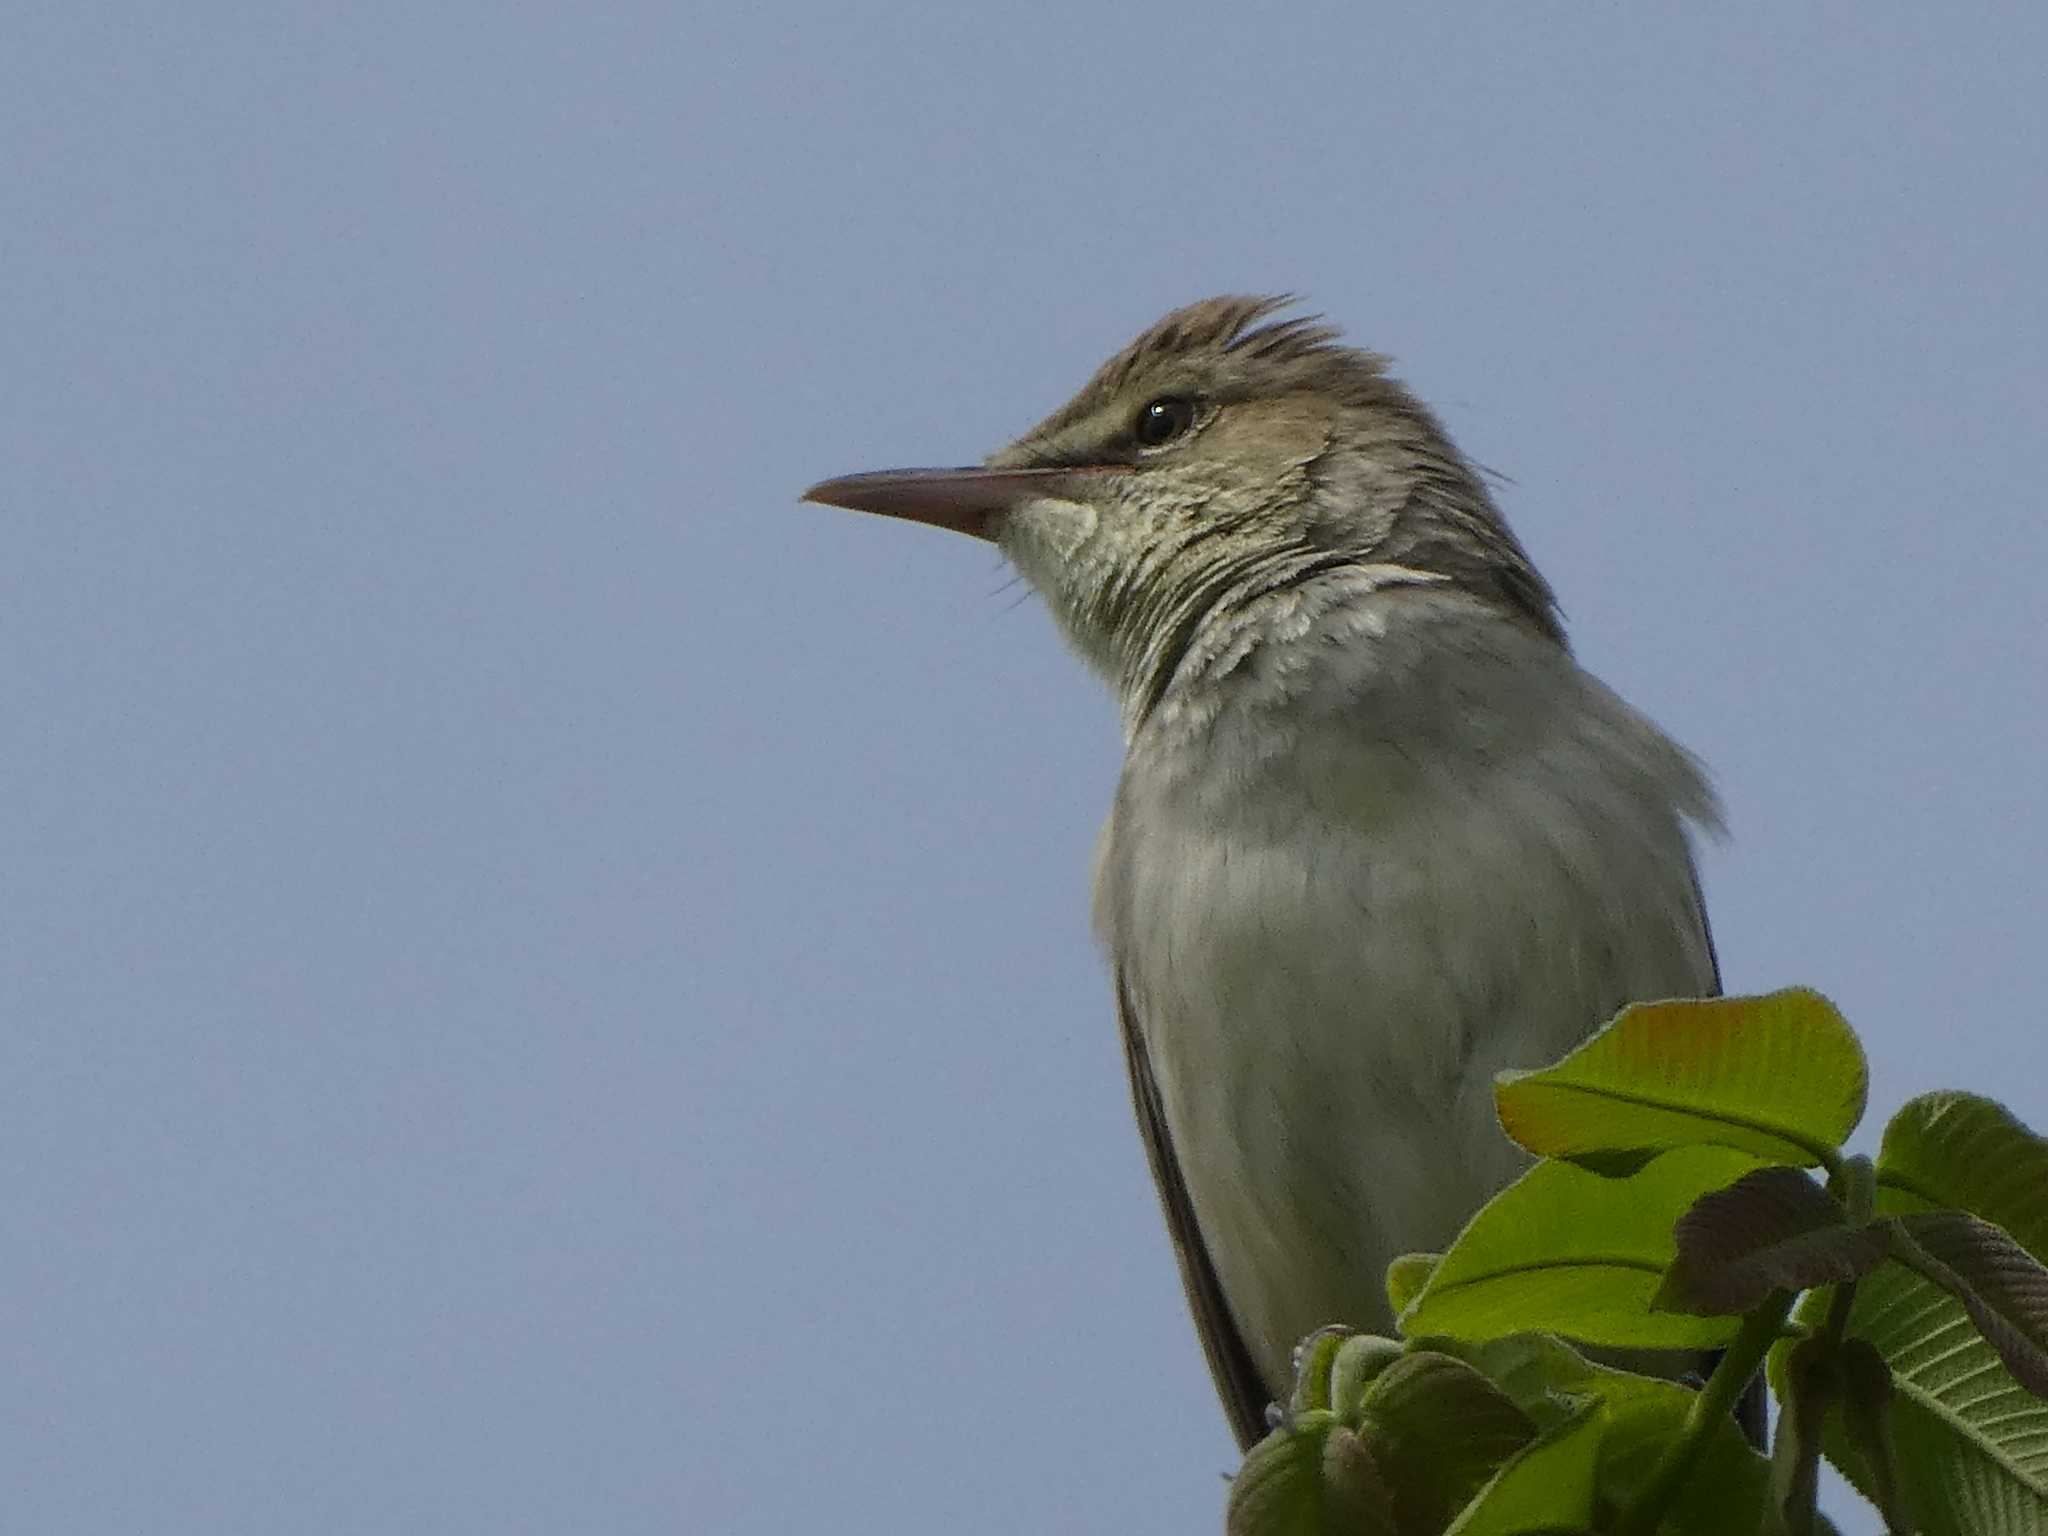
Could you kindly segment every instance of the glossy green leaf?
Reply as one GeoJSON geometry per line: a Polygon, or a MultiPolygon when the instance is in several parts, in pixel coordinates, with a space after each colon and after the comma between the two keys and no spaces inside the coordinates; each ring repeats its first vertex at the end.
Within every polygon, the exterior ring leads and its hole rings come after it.
{"type": "Polygon", "coordinates": [[[1756,1167],[1753,1155],[1725,1147],[1693,1146],[1664,1153],[1628,1179],[1607,1179],[1564,1162],[1541,1162],[1485,1206],[1459,1236],[1400,1320],[1403,1333],[1482,1338],[1532,1330],[1547,1331],[1596,1345],[1664,1349],[1709,1347],[1727,1342],[1736,1330],[1736,1320],[1651,1312],[1648,1306],[1676,1252],[1672,1227],[1702,1194],[1727,1185],[1756,1167]]]}
{"type": "Polygon", "coordinates": [[[1868,1068],[1855,1037],[1832,1004],[1808,989],[1791,989],[1763,996],[1634,1005],[1561,1061],[1545,1069],[1499,1073],[1495,1095],[1502,1124],[1511,1138],[1542,1157],[1598,1159],[1636,1151],[1704,1143],[1746,1149],[1762,1161],[1807,1166],[1828,1160],[1853,1129],[1864,1110],[1868,1068]]]}

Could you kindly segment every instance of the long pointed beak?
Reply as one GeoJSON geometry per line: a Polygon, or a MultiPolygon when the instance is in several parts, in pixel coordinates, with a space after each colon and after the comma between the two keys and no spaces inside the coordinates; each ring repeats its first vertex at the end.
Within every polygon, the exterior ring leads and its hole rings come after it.
{"type": "Polygon", "coordinates": [[[971,467],[921,468],[862,473],[825,480],[804,491],[803,500],[909,520],[993,540],[997,518],[1013,506],[1036,497],[1056,497],[1075,490],[1081,478],[1104,471],[1089,468],[996,469],[971,467]]]}

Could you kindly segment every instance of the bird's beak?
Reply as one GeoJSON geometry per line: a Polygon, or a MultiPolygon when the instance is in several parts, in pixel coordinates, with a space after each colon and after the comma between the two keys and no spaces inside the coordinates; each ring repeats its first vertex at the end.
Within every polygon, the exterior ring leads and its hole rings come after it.
{"type": "Polygon", "coordinates": [[[901,469],[857,474],[825,480],[804,491],[803,500],[905,519],[993,540],[1000,516],[1014,506],[1036,498],[1075,496],[1087,476],[1106,472],[1092,467],[1015,469],[962,467],[901,469]]]}

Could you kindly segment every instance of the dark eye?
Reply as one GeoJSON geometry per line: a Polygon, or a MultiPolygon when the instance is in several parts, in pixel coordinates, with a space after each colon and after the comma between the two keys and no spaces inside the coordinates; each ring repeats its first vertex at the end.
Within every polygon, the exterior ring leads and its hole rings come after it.
{"type": "Polygon", "coordinates": [[[1165,397],[1148,402],[1139,412],[1134,427],[1135,436],[1140,444],[1147,447],[1161,446],[1185,434],[1193,425],[1196,412],[1195,401],[1185,397],[1165,397]]]}

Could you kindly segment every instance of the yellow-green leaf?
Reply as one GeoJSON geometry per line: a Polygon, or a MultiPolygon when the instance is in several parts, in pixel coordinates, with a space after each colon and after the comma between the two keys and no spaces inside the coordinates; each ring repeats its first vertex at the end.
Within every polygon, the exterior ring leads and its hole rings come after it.
{"type": "Polygon", "coordinates": [[[1726,1147],[1694,1146],[1666,1152],[1627,1178],[1608,1179],[1564,1162],[1541,1162],[1482,1208],[1451,1247],[1400,1319],[1403,1333],[1485,1338],[1528,1330],[1549,1331],[1598,1346],[1688,1350],[1725,1344],[1736,1331],[1736,1319],[1651,1312],[1648,1306],[1676,1252],[1673,1225],[1701,1195],[1726,1186],[1758,1166],[1755,1156],[1726,1147]]]}
{"type": "Polygon", "coordinates": [[[1745,1149],[1764,1161],[1809,1166],[1829,1160],[1862,1116],[1867,1090],[1867,1068],[1861,1048],[1840,1013],[1816,991],[1796,987],[1764,996],[1648,1003],[1631,1007],[1563,1060],[1545,1069],[1500,1073],[1495,1095],[1503,1126],[1514,1140],[1542,1157],[1586,1158],[1702,1143],[1745,1149]]]}

